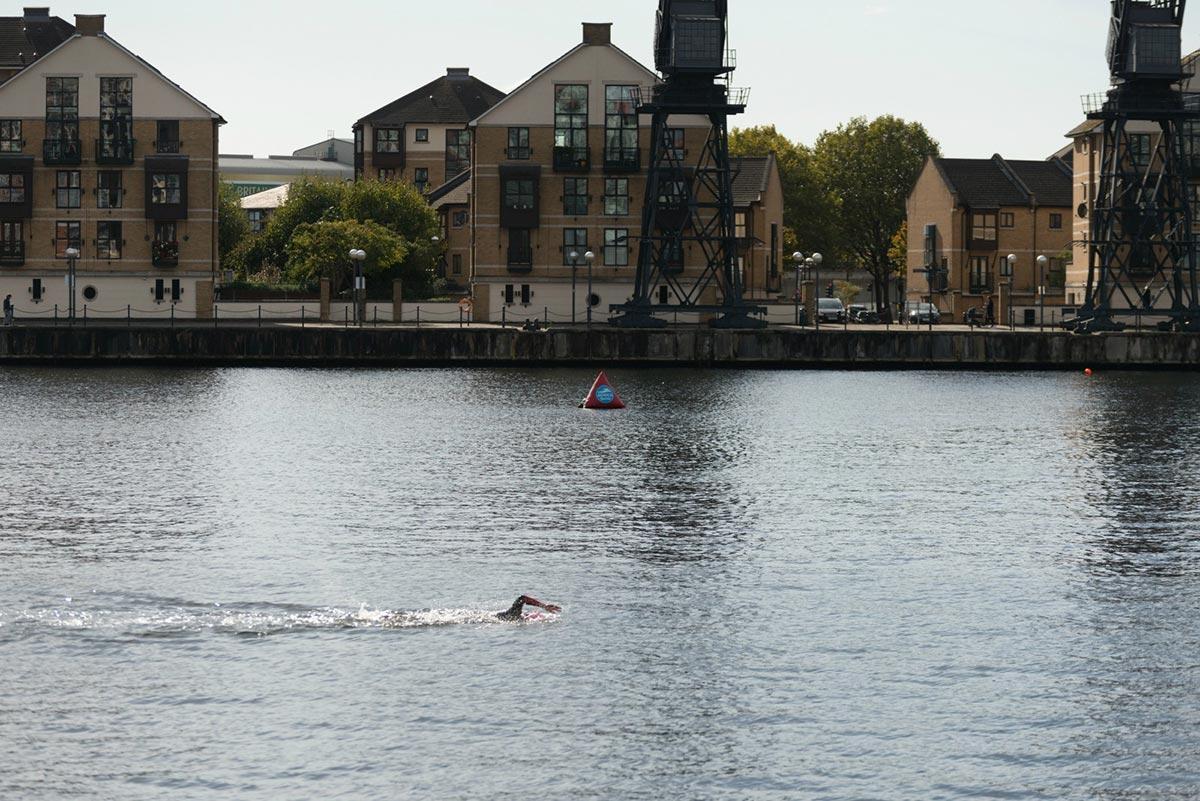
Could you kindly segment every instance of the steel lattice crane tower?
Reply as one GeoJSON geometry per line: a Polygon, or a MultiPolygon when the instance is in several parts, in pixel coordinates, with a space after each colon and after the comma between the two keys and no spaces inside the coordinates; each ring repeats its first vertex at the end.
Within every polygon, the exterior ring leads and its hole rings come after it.
{"type": "Polygon", "coordinates": [[[744,302],[743,276],[738,268],[731,167],[728,143],[728,116],[744,113],[748,91],[729,88],[728,80],[735,67],[727,44],[728,0],[660,0],[655,39],[655,62],[663,82],[641,90],[637,111],[653,119],[634,297],[627,304],[613,305],[613,324],[628,327],[661,327],[667,323],[654,314],[680,311],[718,314],[713,326],[747,328],[765,325],[752,315],[767,311],[744,302]],[[685,165],[683,149],[670,139],[669,121],[672,115],[700,115],[708,118],[712,126],[697,163],[685,165]],[[697,276],[685,276],[685,265],[689,252],[703,258],[703,271],[697,276]],[[666,298],[657,292],[664,287],[666,298]],[[719,292],[720,302],[711,297],[719,292]]]}
{"type": "Polygon", "coordinates": [[[1189,176],[1193,162],[1200,154],[1192,152],[1189,126],[1200,117],[1200,97],[1184,92],[1186,76],[1182,60],[1182,29],[1186,0],[1113,0],[1108,53],[1113,88],[1106,95],[1084,103],[1089,118],[1104,123],[1099,186],[1090,210],[1089,271],[1086,301],[1072,326],[1078,332],[1119,331],[1126,325],[1120,319],[1142,314],[1167,315],[1167,326],[1180,330],[1200,330],[1200,295],[1197,290],[1196,242],[1192,231],[1193,210],[1189,193],[1189,176]]]}

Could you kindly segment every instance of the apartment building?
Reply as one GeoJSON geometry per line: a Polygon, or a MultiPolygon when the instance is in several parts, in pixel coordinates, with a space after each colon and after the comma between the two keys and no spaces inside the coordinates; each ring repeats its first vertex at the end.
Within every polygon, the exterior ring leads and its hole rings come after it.
{"type": "Polygon", "coordinates": [[[997,155],[989,159],[959,159],[929,158],[907,202],[909,241],[906,283],[908,301],[934,302],[946,320],[961,321],[968,310],[993,300],[998,320],[1032,325],[1041,321],[1039,311],[1046,308],[1047,322],[1058,318],[1067,299],[1063,292],[1072,248],[1071,203],[1071,168],[1058,157],[1043,161],[1014,161],[997,155]],[[943,271],[931,287],[926,269],[932,264],[943,271]],[[1045,268],[1038,268],[1038,256],[1047,257],[1045,268]],[[1008,255],[1016,255],[1016,264],[1009,265],[1008,255]]]}
{"type": "MultiPolygon", "coordinates": [[[[589,301],[596,320],[608,320],[610,305],[630,300],[636,268],[650,134],[650,117],[636,114],[638,89],[658,83],[658,76],[611,42],[611,24],[583,24],[583,40],[471,123],[474,152],[471,182],[473,294],[476,319],[493,320],[544,316],[548,310],[553,320],[585,319],[589,301]],[[583,255],[594,253],[591,269],[592,294],[586,292],[589,270],[583,255]]],[[[673,117],[667,140],[683,161],[698,159],[711,127],[706,117],[673,117]]],[[[679,269],[689,276],[700,274],[703,255],[691,244],[680,255],[679,269]]],[[[656,289],[664,303],[672,300],[667,286],[656,289]]],[[[715,287],[706,301],[716,302],[715,287]]]]}
{"type": "Polygon", "coordinates": [[[467,68],[450,68],[445,75],[362,118],[354,126],[355,177],[385,181],[402,180],[415,184],[421,191],[432,191],[467,171],[471,164],[471,147],[468,123],[492,107],[504,97],[504,93],[471,76],[467,68]]]}
{"type": "Polygon", "coordinates": [[[449,291],[462,292],[469,288],[471,256],[471,171],[460,174],[428,195],[428,201],[438,214],[441,223],[442,257],[438,267],[439,277],[445,280],[449,291]]]}
{"type": "Polygon", "coordinates": [[[77,308],[89,305],[95,314],[128,308],[164,312],[174,305],[181,316],[210,315],[212,290],[217,267],[217,141],[221,117],[104,32],[104,15],[78,15],[72,36],[0,86],[0,295],[12,294],[22,313],[48,316],[54,305],[65,310],[73,294],[77,308]],[[78,251],[76,284],[68,285],[69,251],[78,251]]]}
{"type": "Polygon", "coordinates": [[[776,158],[773,154],[768,156],[735,158],[732,163],[735,212],[735,231],[739,245],[738,259],[747,298],[760,301],[777,298],[783,290],[783,218],[784,202],[782,185],[776,158]]]}
{"type": "Polygon", "coordinates": [[[59,17],[52,16],[48,7],[25,7],[20,17],[0,17],[0,85],[70,38],[75,32],[74,26],[59,17]]]}

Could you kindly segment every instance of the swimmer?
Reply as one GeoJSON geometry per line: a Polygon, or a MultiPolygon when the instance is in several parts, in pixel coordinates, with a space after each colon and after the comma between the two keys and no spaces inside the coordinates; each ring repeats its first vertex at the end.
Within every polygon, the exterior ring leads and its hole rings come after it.
{"type": "Polygon", "coordinates": [[[507,611],[497,614],[497,618],[502,621],[511,622],[515,622],[521,620],[523,611],[525,606],[532,606],[540,608],[552,613],[557,613],[561,612],[561,607],[553,604],[548,604],[538,600],[530,596],[524,595],[516,600],[512,606],[507,611]]]}

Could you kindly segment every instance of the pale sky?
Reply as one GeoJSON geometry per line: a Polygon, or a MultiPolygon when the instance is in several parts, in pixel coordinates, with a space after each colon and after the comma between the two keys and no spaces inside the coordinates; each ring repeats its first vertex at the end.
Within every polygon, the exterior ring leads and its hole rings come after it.
{"type": "MultiPolygon", "coordinates": [[[[185,3],[139,0],[94,0],[86,7],[51,5],[52,13],[71,20],[77,11],[108,14],[107,31],[227,118],[220,138],[224,153],[283,154],[324,139],[329,129],[347,138],[354,120],[443,74],[447,66],[469,66],[476,77],[508,92],[580,41],[580,22],[614,22],[614,43],[649,66],[656,0],[453,0],[449,2],[402,0],[207,0],[185,3]]],[[[1106,89],[1105,45],[1109,0],[1006,0],[996,3],[956,0],[732,0],[730,45],[740,52],[734,84],[753,88],[747,115],[733,121],[736,126],[775,123],[787,136],[810,144],[820,132],[858,115],[892,114],[924,123],[948,156],[1044,158],[1067,143],[1062,135],[1081,121],[1080,96],[1106,89]]],[[[1185,51],[1200,46],[1200,11],[1193,11],[1185,35],[1185,51]]]]}

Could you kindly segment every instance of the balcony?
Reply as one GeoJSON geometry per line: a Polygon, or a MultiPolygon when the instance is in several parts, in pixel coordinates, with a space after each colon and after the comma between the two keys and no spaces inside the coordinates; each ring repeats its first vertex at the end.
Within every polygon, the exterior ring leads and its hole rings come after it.
{"type": "Polygon", "coordinates": [[[507,255],[508,259],[507,263],[509,272],[514,273],[528,273],[532,271],[533,261],[533,252],[531,247],[527,246],[510,246],[507,255]]]}
{"type": "Polygon", "coordinates": [[[43,160],[46,165],[55,166],[73,166],[80,165],[82,161],[82,145],[81,140],[64,138],[62,139],[47,139],[43,141],[43,160]]]}
{"type": "Polygon", "coordinates": [[[96,141],[96,163],[104,165],[132,165],[134,161],[134,154],[136,141],[131,139],[101,139],[96,141]]]}
{"type": "Polygon", "coordinates": [[[2,241],[0,244],[0,265],[5,266],[23,266],[25,263],[25,245],[24,241],[2,241]]]}
{"type": "Polygon", "coordinates": [[[179,263],[179,245],[178,241],[154,241],[152,244],[152,262],[154,266],[163,268],[170,267],[176,267],[179,263]]]}
{"type": "Polygon", "coordinates": [[[562,147],[554,147],[553,163],[555,172],[570,172],[587,173],[590,169],[590,150],[586,148],[562,147]]]}
{"type": "Polygon", "coordinates": [[[159,154],[167,154],[174,155],[180,153],[183,143],[178,140],[156,140],[154,143],[155,152],[159,154]]]}
{"type": "Polygon", "coordinates": [[[636,172],[640,170],[641,162],[640,156],[642,152],[637,148],[606,148],[604,156],[605,160],[604,167],[607,172],[636,172]]]}

